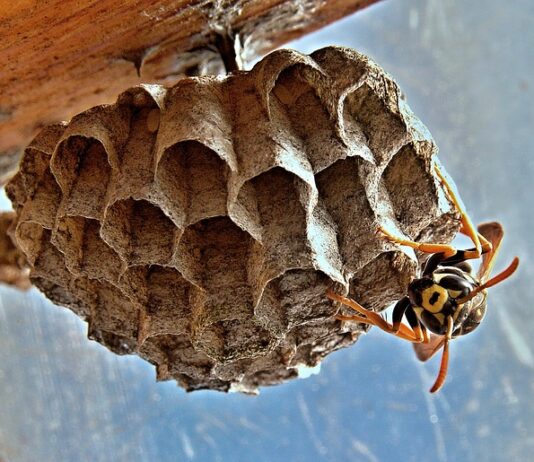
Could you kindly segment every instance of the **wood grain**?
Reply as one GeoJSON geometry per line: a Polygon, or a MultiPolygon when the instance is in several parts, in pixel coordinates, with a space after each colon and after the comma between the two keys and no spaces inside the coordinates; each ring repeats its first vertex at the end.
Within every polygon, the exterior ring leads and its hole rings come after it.
{"type": "Polygon", "coordinates": [[[112,102],[121,91],[140,82],[173,83],[184,75],[213,71],[220,62],[213,46],[217,31],[228,30],[238,33],[245,48],[245,59],[256,57],[377,1],[373,0],[225,0],[214,1],[184,0],[168,0],[157,2],[142,0],[119,2],[112,0],[24,0],[16,2],[0,0],[0,176],[15,168],[21,150],[42,126],[62,120],[67,120],[77,113],[95,105],[112,102]]]}

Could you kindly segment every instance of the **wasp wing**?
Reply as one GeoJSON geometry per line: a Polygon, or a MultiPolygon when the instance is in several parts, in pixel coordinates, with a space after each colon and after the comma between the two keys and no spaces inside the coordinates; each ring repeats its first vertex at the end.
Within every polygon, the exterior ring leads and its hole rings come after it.
{"type": "Polygon", "coordinates": [[[478,279],[482,282],[486,281],[489,277],[493,268],[496,258],[504,233],[502,225],[497,222],[486,222],[488,223],[483,223],[478,226],[478,231],[492,246],[492,251],[482,255],[482,262],[478,272],[478,279]]]}
{"type": "Polygon", "coordinates": [[[417,357],[420,361],[424,362],[431,358],[435,353],[441,349],[445,342],[446,337],[429,333],[429,342],[417,343],[413,343],[413,347],[417,357]]]}

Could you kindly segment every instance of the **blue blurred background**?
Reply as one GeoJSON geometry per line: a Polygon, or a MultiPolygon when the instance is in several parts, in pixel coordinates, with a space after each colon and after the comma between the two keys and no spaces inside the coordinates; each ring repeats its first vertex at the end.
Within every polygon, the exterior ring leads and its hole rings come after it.
{"type": "Polygon", "coordinates": [[[533,85],[534,1],[503,2],[498,0],[387,0],[290,45],[304,53],[332,44],[351,46],[371,56],[397,79],[415,113],[429,128],[440,147],[440,159],[453,177],[475,223],[494,218],[504,223],[507,233],[496,269],[504,268],[515,254],[523,259],[518,275],[504,284],[490,290],[489,311],[483,326],[470,336],[452,342],[449,378],[444,388],[436,397],[427,393],[439,366],[437,358],[426,364],[417,363],[409,344],[374,330],[350,348],[335,353],[324,361],[320,374],[263,390],[258,397],[208,392],[185,393],[172,382],[156,383],[154,368],[136,357],[118,357],[86,338],[87,325],[66,309],[55,307],[34,290],[26,294],[0,287],[0,461],[269,461],[276,460],[361,461],[528,461],[534,453],[534,359],[532,285],[534,268],[533,241],[534,108],[533,85]]]}

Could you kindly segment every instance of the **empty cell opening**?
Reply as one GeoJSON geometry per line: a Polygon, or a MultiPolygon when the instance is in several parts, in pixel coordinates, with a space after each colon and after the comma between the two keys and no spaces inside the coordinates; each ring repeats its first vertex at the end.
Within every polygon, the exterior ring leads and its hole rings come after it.
{"type": "Polygon", "coordinates": [[[276,96],[279,102],[286,106],[293,106],[304,94],[313,93],[319,105],[320,103],[315,95],[315,91],[305,79],[302,75],[305,66],[301,64],[297,64],[288,67],[281,72],[277,78],[274,86],[270,94],[276,96]]]}
{"type": "Polygon", "coordinates": [[[378,162],[386,161],[388,156],[397,151],[402,145],[407,136],[406,129],[399,115],[392,112],[366,83],[345,97],[345,115],[350,115],[357,123],[361,124],[362,129],[368,139],[369,145],[378,162]]]}
{"type": "Polygon", "coordinates": [[[89,306],[64,286],[68,281],[64,280],[62,284],[57,281],[53,281],[43,276],[41,277],[32,277],[32,283],[50,300],[55,304],[61,306],[66,306],[83,319],[85,319],[89,314],[89,306]]]}
{"type": "Polygon", "coordinates": [[[116,202],[108,209],[101,233],[107,243],[111,246],[127,261],[129,265],[167,263],[171,258],[177,229],[173,223],[163,212],[159,207],[145,200],[135,200],[130,198],[116,202]]]}
{"type": "Polygon", "coordinates": [[[90,325],[88,333],[88,338],[97,342],[103,345],[115,354],[122,355],[135,354],[137,347],[137,343],[134,338],[99,329],[90,325]]]}
{"type": "Polygon", "coordinates": [[[168,334],[182,334],[190,331],[190,325],[191,307],[189,301],[189,292],[191,285],[180,274],[177,270],[156,265],[152,265],[148,270],[147,279],[147,295],[146,312],[150,318],[149,335],[168,334]]]}
{"type": "Polygon", "coordinates": [[[119,153],[121,157],[121,170],[124,175],[124,181],[127,181],[130,186],[142,188],[150,183],[153,179],[154,169],[153,149],[159,127],[160,115],[160,109],[150,95],[143,90],[138,89],[135,94],[130,94],[124,95],[124,99],[129,103],[134,103],[134,106],[129,106],[128,109],[131,113],[130,120],[130,130],[128,140],[124,147],[119,153]]]}
{"type": "Polygon", "coordinates": [[[351,279],[349,296],[368,309],[377,310],[381,309],[407,295],[407,287],[415,275],[417,264],[401,251],[395,251],[393,252],[384,252],[378,256],[358,271],[351,279]]]}
{"type": "Polygon", "coordinates": [[[428,215],[428,210],[436,209],[435,196],[436,187],[429,172],[429,161],[419,156],[411,144],[405,146],[393,157],[384,171],[383,180],[397,220],[406,233],[413,236],[419,232],[424,226],[429,224],[429,218],[425,219],[422,215],[428,215]]]}
{"type": "Polygon", "coordinates": [[[138,323],[138,307],[132,304],[121,290],[104,281],[100,281],[95,287],[97,302],[90,319],[91,328],[113,332],[117,334],[131,338],[136,338],[138,323]]]}
{"type": "Polygon", "coordinates": [[[71,280],[76,278],[67,270],[65,263],[64,256],[51,242],[51,232],[48,230],[43,230],[42,234],[39,240],[39,249],[35,257],[34,266],[31,273],[32,277],[40,277],[45,278],[61,286],[68,286],[71,280]]]}
{"type": "Polygon", "coordinates": [[[346,149],[336,136],[334,123],[313,87],[299,74],[304,66],[296,65],[286,69],[280,74],[272,91],[274,98],[270,98],[271,105],[270,110],[273,115],[279,112],[284,112],[289,121],[294,132],[304,143],[306,154],[314,171],[323,168],[325,156],[325,146],[329,153],[328,157],[332,156],[339,157],[346,155],[346,149]]]}
{"type": "Polygon", "coordinates": [[[62,197],[61,190],[49,168],[47,168],[37,185],[31,201],[31,220],[36,221],[44,227],[48,229],[52,229],[60,202],[62,197]]]}
{"type": "Polygon", "coordinates": [[[66,214],[84,216],[92,218],[100,218],[105,205],[106,194],[111,175],[111,169],[104,146],[97,139],[78,136],[72,136],[60,144],[52,163],[52,170],[67,200],[66,209],[66,214]]]}
{"type": "Polygon", "coordinates": [[[18,246],[24,253],[29,262],[33,264],[40,254],[43,241],[50,238],[50,232],[44,229],[40,224],[33,222],[22,222],[17,225],[16,234],[17,242],[18,246]]]}
{"type": "Polygon", "coordinates": [[[104,242],[100,236],[100,223],[96,220],[79,217],[64,217],[59,219],[52,235],[52,243],[61,251],[70,270],[76,273],[84,275],[91,279],[104,279],[114,283],[118,281],[123,265],[117,253],[104,242]]]}
{"type": "Polygon", "coordinates": [[[273,339],[269,332],[251,321],[228,320],[215,323],[202,330],[195,338],[195,344],[209,355],[215,358],[219,361],[232,361],[254,357],[260,354],[268,354],[272,345],[273,339]]]}
{"type": "Polygon", "coordinates": [[[250,180],[256,191],[257,205],[263,229],[263,237],[262,241],[265,252],[265,256],[276,268],[290,266],[300,261],[304,254],[308,254],[306,231],[306,214],[303,206],[300,201],[298,186],[299,180],[292,174],[280,168],[276,167],[250,180]]]}
{"type": "Polygon", "coordinates": [[[182,236],[179,253],[186,253],[193,262],[197,272],[195,278],[209,293],[215,290],[228,291],[234,291],[241,287],[248,287],[247,268],[250,247],[253,241],[249,234],[239,228],[228,217],[216,217],[200,221],[186,228],[182,236]]]}
{"type": "Polygon", "coordinates": [[[29,199],[31,199],[46,173],[49,168],[50,159],[50,155],[37,149],[28,146],[25,151],[20,165],[19,172],[23,179],[24,188],[29,199]]]}
{"type": "Polygon", "coordinates": [[[83,225],[83,237],[81,251],[80,271],[89,278],[100,279],[104,279],[113,283],[117,282],[123,268],[123,263],[119,256],[110,246],[105,243],[100,236],[100,224],[97,220],[89,219],[85,219],[83,225]]]}
{"type": "Polygon", "coordinates": [[[357,267],[359,263],[359,256],[368,249],[370,244],[374,239],[374,226],[375,214],[370,205],[366,190],[360,179],[359,171],[361,167],[362,160],[353,157],[343,160],[339,160],[316,176],[316,183],[324,206],[337,226],[338,230],[338,242],[343,262],[351,268],[357,267]]]}
{"type": "Polygon", "coordinates": [[[264,313],[258,312],[258,316],[262,318],[262,322],[282,324],[286,332],[293,327],[319,319],[332,316],[336,310],[325,296],[325,292],[331,285],[331,280],[321,272],[313,270],[289,270],[269,283],[265,290],[268,298],[270,293],[276,293],[276,300],[278,307],[273,307],[271,302],[264,304],[262,299],[257,310],[263,311],[269,308],[273,311],[264,313]],[[281,319],[276,319],[277,315],[281,319]]]}
{"type": "Polygon", "coordinates": [[[166,150],[157,167],[156,177],[160,189],[166,197],[167,205],[174,215],[181,217],[189,224],[194,223],[202,219],[226,214],[227,188],[226,183],[229,169],[225,162],[212,150],[197,141],[183,141],[166,150]]]}
{"type": "Polygon", "coordinates": [[[196,350],[186,336],[176,335],[159,335],[147,340],[150,341],[154,339],[157,343],[159,349],[163,351],[170,366],[169,371],[171,375],[175,376],[178,374],[185,374],[191,377],[202,379],[209,375],[214,363],[211,358],[201,351],[196,350]]]}

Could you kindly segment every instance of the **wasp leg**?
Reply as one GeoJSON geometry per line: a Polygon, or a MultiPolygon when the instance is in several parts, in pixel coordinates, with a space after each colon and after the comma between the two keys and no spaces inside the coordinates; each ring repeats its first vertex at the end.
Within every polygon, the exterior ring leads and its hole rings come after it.
{"type": "Polygon", "coordinates": [[[484,253],[491,251],[491,243],[480,233],[476,229],[468,215],[461,205],[457,197],[452,188],[436,164],[434,168],[437,175],[449,198],[460,213],[461,225],[460,232],[470,238],[476,248],[464,251],[464,259],[475,259],[480,257],[484,253]]]}
{"type": "Polygon", "coordinates": [[[413,308],[411,304],[406,311],[405,315],[409,325],[417,338],[419,343],[428,342],[428,334],[424,325],[422,325],[413,308]]]}
{"type": "Polygon", "coordinates": [[[350,316],[336,315],[337,320],[360,322],[378,327],[386,332],[408,341],[417,343],[421,342],[420,338],[416,336],[412,330],[407,326],[403,324],[400,324],[398,331],[394,331],[392,326],[383,318],[377,313],[366,309],[354,300],[344,297],[328,290],[326,294],[330,299],[343,304],[351,308],[358,313],[358,315],[350,316]]]}
{"type": "Polygon", "coordinates": [[[379,226],[378,229],[384,235],[386,239],[397,244],[407,246],[414,249],[425,253],[436,254],[443,254],[443,257],[446,258],[451,257],[457,254],[457,249],[451,245],[445,244],[420,243],[398,237],[393,235],[383,228],[384,227],[379,226]]]}
{"type": "Polygon", "coordinates": [[[438,391],[443,385],[445,381],[448,370],[449,350],[449,342],[452,337],[453,329],[453,319],[450,315],[447,318],[447,331],[443,346],[443,351],[440,365],[440,369],[437,377],[433,385],[430,390],[430,393],[434,393],[438,391]]]}
{"type": "Polygon", "coordinates": [[[392,331],[394,332],[398,332],[400,328],[402,319],[405,314],[410,307],[411,309],[411,304],[408,297],[404,297],[395,304],[392,315],[392,322],[393,320],[392,331]]]}
{"type": "Polygon", "coordinates": [[[419,251],[432,254],[443,254],[431,262],[436,265],[442,263],[452,265],[470,259],[477,259],[483,254],[491,252],[492,248],[492,244],[476,229],[457,197],[452,188],[440,170],[437,165],[434,165],[435,171],[447,195],[456,208],[460,213],[461,226],[459,231],[471,239],[475,247],[471,249],[458,251],[454,246],[447,244],[420,243],[395,236],[380,226],[378,229],[389,241],[402,245],[407,246],[419,251]]]}

